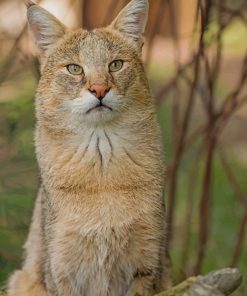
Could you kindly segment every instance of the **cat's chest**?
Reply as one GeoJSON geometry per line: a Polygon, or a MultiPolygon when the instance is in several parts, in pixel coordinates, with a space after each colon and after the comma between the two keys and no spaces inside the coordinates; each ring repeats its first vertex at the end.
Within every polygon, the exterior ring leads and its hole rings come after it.
{"type": "MultiPolygon", "coordinates": [[[[59,216],[59,221],[63,221],[64,229],[71,228],[78,234],[84,236],[95,236],[103,233],[111,235],[113,229],[118,230],[122,233],[122,229],[127,228],[138,220],[141,214],[142,204],[142,199],[138,195],[138,193],[133,191],[133,193],[130,197],[130,193],[114,191],[115,192],[99,192],[94,194],[88,195],[84,193],[79,194],[81,201],[78,203],[72,202],[65,208],[58,209],[57,213],[59,216]]],[[[74,201],[74,195],[68,198],[74,201]]]]}
{"type": "Polygon", "coordinates": [[[126,133],[121,133],[110,129],[106,129],[101,127],[84,132],[81,136],[76,138],[74,157],[81,161],[79,163],[83,164],[91,162],[91,163],[96,164],[102,167],[105,167],[113,161],[123,157],[127,153],[133,149],[132,138],[126,133]]]}

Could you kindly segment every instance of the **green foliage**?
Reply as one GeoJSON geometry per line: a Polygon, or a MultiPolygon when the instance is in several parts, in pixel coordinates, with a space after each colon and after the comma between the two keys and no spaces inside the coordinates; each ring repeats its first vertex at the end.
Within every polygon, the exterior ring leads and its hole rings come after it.
{"type": "Polygon", "coordinates": [[[7,97],[5,101],[0,101],[0,161],[1,165],[0,176],[0,267],[0,286],[4,284],[8,276],[13,269],[19,266],[22,255],[22,246],[26,237],[31,215],[33,202],[38,186],[38,179],[37,168],[34,153],[33,137],[34,119],[34,109],[33,98],[34,90],[32,79],[28,88],[22,88],[18,95],[7,97]]]}
{"type": "MultiPolygon", "coordinates": [[[[222,38],[222,43],[227,53],[242,56],[245,52],[246,48],[243,44],[243,40],[245,40],[247,35],[247,27],[245,23],[239,19],[235,18],[231,23],[227,25],[223,31],[222,38]]],[[[219,23],[216,20],[212,20],[204,35],[204,40],[206,45],[212,45],[215,43],[219,29],[220,29],[219,23]]]]}

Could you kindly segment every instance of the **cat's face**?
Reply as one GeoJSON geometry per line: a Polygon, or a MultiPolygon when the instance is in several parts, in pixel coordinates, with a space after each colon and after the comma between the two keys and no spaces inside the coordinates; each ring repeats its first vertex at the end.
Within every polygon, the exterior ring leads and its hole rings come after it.
{"type": "MultiPolygon", "coordinates": [[[[118,116],[132,105],[131,98],[140,89],[141,80],[139,72],[142,71],[142,65],[138,56],[136,50],[126,45],[126,40],[106,29],[101,29],[90,32],[80,30],[70,34],[62,41],[54,52],[49,57],[43,70],[40,87],[43,93],[44,90],[50,95],[46,98],[48,105],[53,103],[59,109],[69,112],[73,120],[78,120],[82,122],[100,123],[112,120],[118,116]]],[[[44,112],[50,112],[47,108],[44,112]]]]}
{"type": "Polygon", "coordinates": [[[146,106],[149,99],[147,95],[147,83],[140,58],[142,38],[146,20],[147,0],[133,0],[119,15],[110,27],[94,30],[90,32],[80,29],[76,31],[69,31],[50,14],[36,5],[29,8],[29,23],[41,53],[42,76],[40,81],[37,98],[37,116],[52,125],[74,129],[79,128],[80,124],[101,125],[116,120],[126,112],[130,112],[142,105],[146,106]],[[41,24],[37,32],[37,22],[41,24]],[[121,26],[124,26],[126,31],[122,31],[121,26]]]}

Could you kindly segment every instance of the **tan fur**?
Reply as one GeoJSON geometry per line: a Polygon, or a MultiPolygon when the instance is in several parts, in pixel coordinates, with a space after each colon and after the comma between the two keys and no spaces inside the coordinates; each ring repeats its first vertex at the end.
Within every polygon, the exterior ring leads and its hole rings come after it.
{"type": "Polygon", "coordinates": [[[36,97],[36,111],[37,123],[35,143],[42,182],[35,208],[31,227],[25,247],[26,253],[22,269],[14,273],[10,279],[8,287],[9,296],[75,296],[79,295],[92,296],[132,296],[136,293],[148,296],[170,286],[168,262],[166,251],[166,234],[165,215],[162,195],[164,170],[160,133],[156,118],[154,106],[140,57],[141,51],[140,47],[148,4],[146,0],[133,0],[110,26],[89,32],[85,30],[70,31],[46,11],[34,4],[28,8],[29,24],[39,49],[42,74],[36,97]],[[86,111],[99,101],[88,90],[94,83],[103,83],[111,88],[103,100],[112,110],[86,111]],[[121,71],[109,73],[108,66],[111,61],[120,59],[125,62],[121,71]],[[69,64],[77,64],[83,67],[84,75],[71,75],[65,67],[69,64]],[[120,26],[130,21],[129,31],[137,21],[140,29],[136,29],[131,33],[120,26]]]}

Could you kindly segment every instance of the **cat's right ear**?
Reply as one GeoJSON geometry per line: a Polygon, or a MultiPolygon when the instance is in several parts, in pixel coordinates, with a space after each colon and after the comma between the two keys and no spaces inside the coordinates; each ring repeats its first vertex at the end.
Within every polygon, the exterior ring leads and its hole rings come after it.
{"type": "Polygon", "coordinates": [[[46,51],[50,48],[65,34],[66,30],[65,26],[55,17],[50,13],[46,10],[30,1],[27,1],[27,17],[30,30],[37,46],[40,53],[41,57],[46,56],[46,51]]]}

